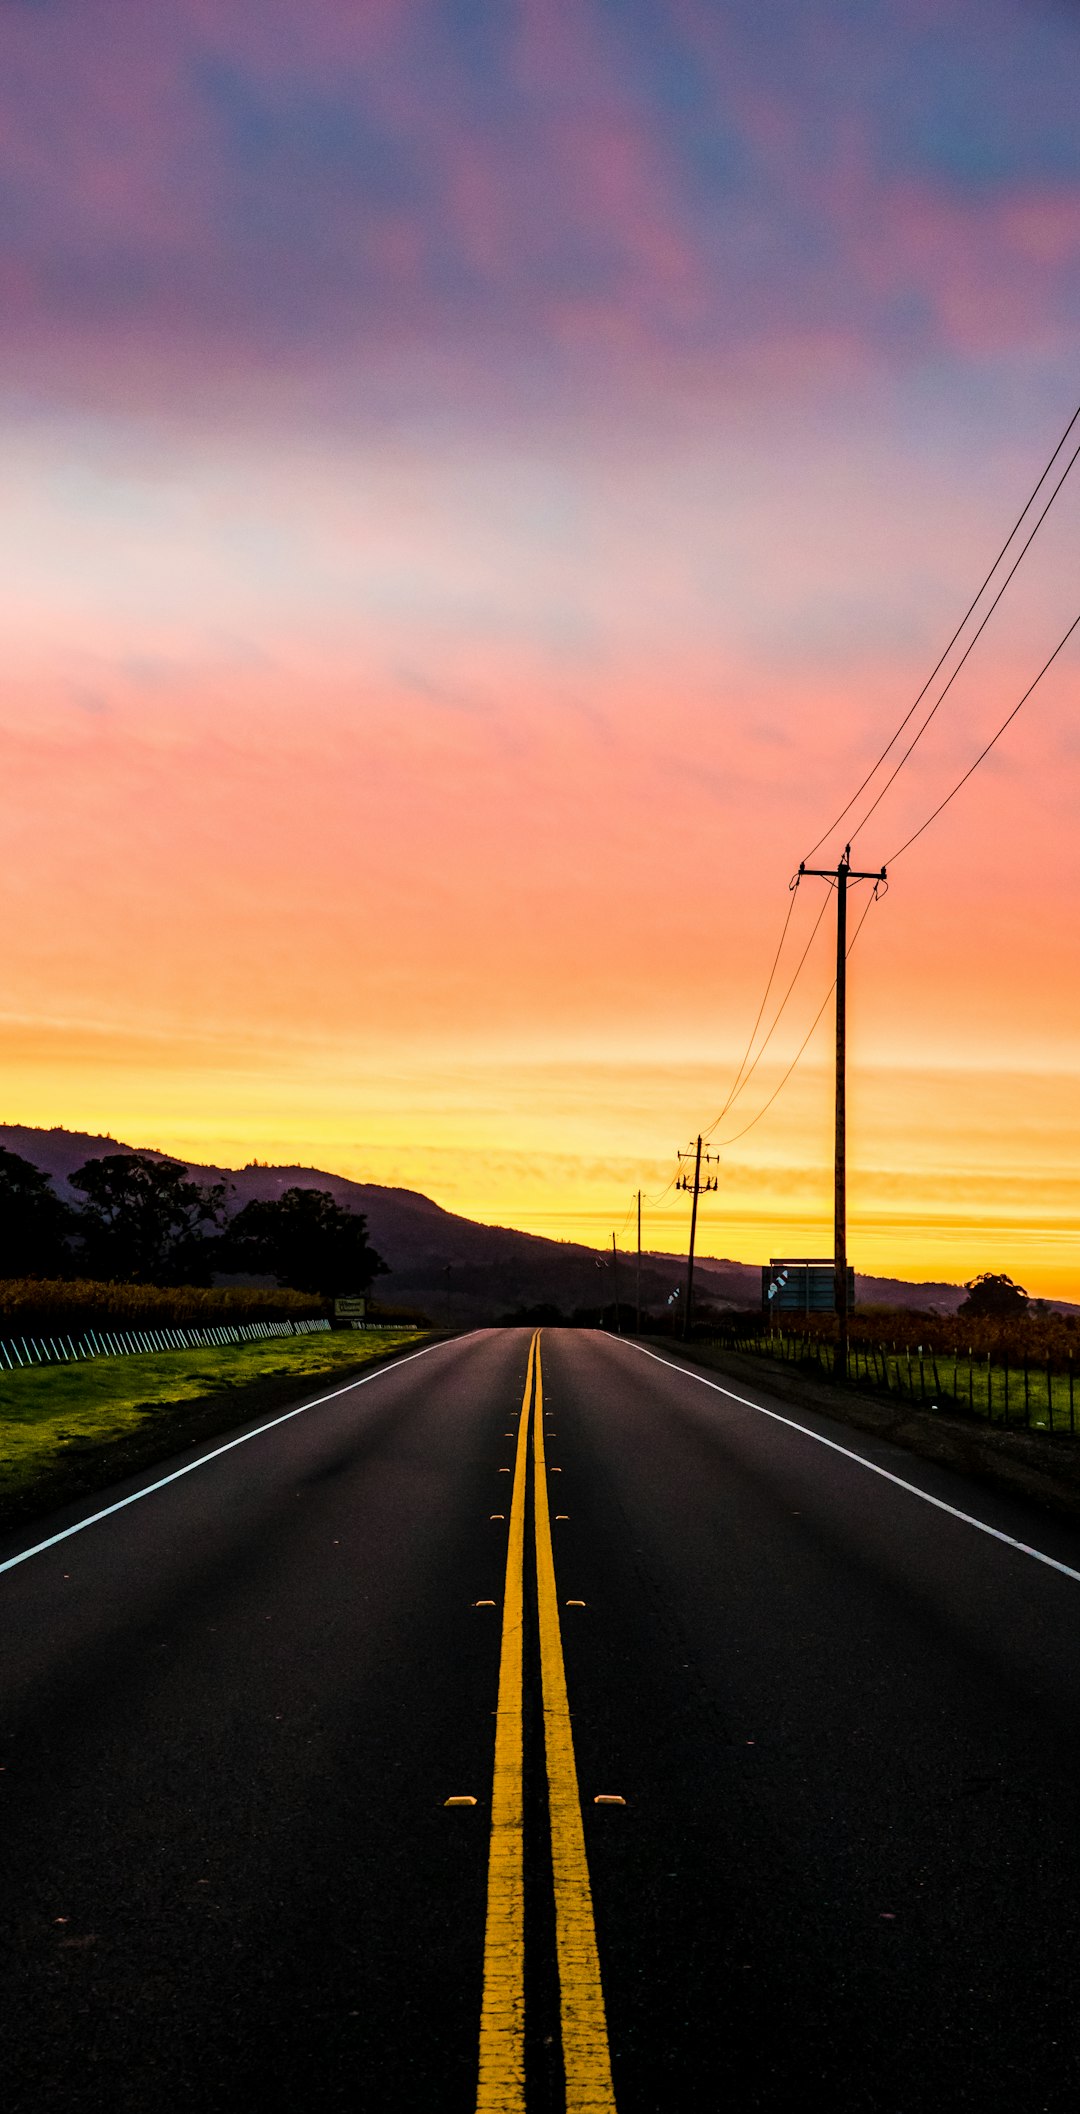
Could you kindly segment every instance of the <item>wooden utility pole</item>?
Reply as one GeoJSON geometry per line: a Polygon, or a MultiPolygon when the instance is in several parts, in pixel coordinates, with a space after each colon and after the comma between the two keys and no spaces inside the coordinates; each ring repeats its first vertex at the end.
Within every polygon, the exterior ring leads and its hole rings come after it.
{"type": "Polygon", "coordinates": [[[613,1230],[612,1237],[612,1247],[616,1332],[621,1335],[621,1317],[619,1303],[618,1270],[616,1236],[613,1230]]]}
{"type": "Polygon", "coordinates": [[[636,1333],[640,1336],[641,1330],[641,1209],[642,1193],[639,1187],[637,1194],[637,1246],[636,1269],[636,1333]]]}
{"type": "Polygon", "coordinates": [[[800,863],[799,876],[825,878],[835,885],[837,896],[836,1008],[835,1067],[834,1224],[834,1300],[838,1323],[835,1378],[843,1383],[848,1377],[848,1278],[846,1231],[846,1017],[847,889],[850,881],[868,880],[879,884],[887,879],[885,867],[873,873],[853,873],[850,866],[850,844],[835,869],[809,869],[800,863]]]}
{"type": "MultiPolygon", "coordinates": [[[[689,1339],[691,1329],[693,1284],[698,1198],[701,1192],[717,1189],[717,1177],[707,1177],[705,1181],[701,1181],[702,1138],[699,1134],[694,1148],[678,1155],[680,1161],[694,1158],[694,1173],[692,1182],[686,1174],[680,1174],[675,1186],[685,1191],[692,1190],[692,1208],[688,1255],[686,1293],[682,1332],[684,1340],[689,1339]]],[[[706,1151],[704,1156],[707,1164],[716,1156],[706,1151]]]]}

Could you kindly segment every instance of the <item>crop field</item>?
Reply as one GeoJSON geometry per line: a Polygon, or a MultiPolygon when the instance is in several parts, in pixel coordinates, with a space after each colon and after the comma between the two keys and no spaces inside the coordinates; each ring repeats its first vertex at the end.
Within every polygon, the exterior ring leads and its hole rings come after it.
{"type": "Polygon", "coordinates": [[[300,1319],[323,1314],[326,1304],[316,1297],[284,1288],[169,1286],[73,1279],[0,1279],[0,1335],[37,1335],[95,1327],[120,1330],[142,1326],[211,1326],[243,1319],[300,1319]]]}
{"type": "MultiPolygon", "coordinates": [[[[344,1376],[403,1343],[401,1330],[342,1331],[215,1348],[86,1360],[74,1365],[40,1366],[0,1376],[0,1505],[67,1469],[74,1470],[127,1439],[148,1438],[159,1453],[187,1442],[185,1406],[217,1397],[225,1414],[234,1406],[237,1423],[244,1417],[244,1396],[269,1381],[333,1379],[336,1374],[344,1376]]],[[[418,1332],[407,1339],[411,1348],[427,1340],[418,1332]]]]}

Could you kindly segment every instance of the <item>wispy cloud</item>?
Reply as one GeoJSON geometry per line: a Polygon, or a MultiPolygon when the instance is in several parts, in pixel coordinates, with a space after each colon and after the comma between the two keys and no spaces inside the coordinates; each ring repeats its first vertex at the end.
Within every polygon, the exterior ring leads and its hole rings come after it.
{"type": "Polygon", "coordinates": [[[1080,163],[1069,97],[1079,39],[1067,14],[1026,24],[1003,9],[973,47],[967,9],[872,6],[834,21],[788,4],[727,9],[641,0],[615,18],[595,0],[579,9],[470,10],[413,0],[346,13],[329,5],[144,9],[127,0],[91,10],[58,0],[48,9],[6,9],[0,27],[0,194],[3,200],[1,343],[8,376],[31,388],[30,354],[77,397],[177,387],[205,396],[241,375],[391,375],[395,361],[440,361],[425,383],[475,399],[481,375],[556,394],[619,372],[702,385],[715,372],[752,375],[760,358],[770,385],[844,377],[870,363],[1044,345],[1076,327],[1080,163]]]}

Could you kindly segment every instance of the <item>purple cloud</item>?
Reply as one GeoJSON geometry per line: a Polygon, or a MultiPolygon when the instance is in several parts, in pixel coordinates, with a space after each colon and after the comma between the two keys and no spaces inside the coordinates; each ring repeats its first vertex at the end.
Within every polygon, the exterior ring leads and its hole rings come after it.
{"type": "Polygon", "coordinates": [[[451,390],[489,385],[492,374],[545,391],[630,370],[698,378],[766,361],[774,375],[976,351],[1043,348],[1076,327],[1080,162],[1069,92],[1079,42],[1070,16],[993,7],[973,49],[967,9],[876,4],[826,17],[785,0],[720,8],[701,0],[633,0],[615,16],[602,5],[468,8],[449,0],[389,0],[357,10],[280,0],[259,7],[177,0],[168,10],[58,1],[6,9],[0,29],[0,360],[10,383],[83,394],[209,389],[214,377],[387,374],[399,360],[426,362],[451,390]]]}

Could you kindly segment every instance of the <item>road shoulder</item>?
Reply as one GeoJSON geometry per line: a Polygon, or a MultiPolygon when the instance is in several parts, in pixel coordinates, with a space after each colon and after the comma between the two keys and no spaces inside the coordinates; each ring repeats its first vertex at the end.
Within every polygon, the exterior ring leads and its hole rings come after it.
{"type": "Polygon", "coordinates": [[[671,1338],[643,1338],[654,1351],[707,1369],[798,1407],[816,1411],[1010,1495],[1022,1497],[1046,1510],[1074,1519],[1080,1518],[1080,1441],[1062,1435],[990,1428],[977,1420],[922,1409],[896,1399],[836,1387],[767,1357],[751,1357],[710,1345],[674,1343],[671,1338]]]}
{"type": "Polygon", "coordinates": [[[62,1460],[29,1481],[6,1489],[0,1480],[0,1537],[6,1538],[65,1509],[73,1507],[161,1463],[273,1413],[374,1371],[442,1338],[426,1333],[422,1339],[412,1337],[389,1349],[340,1364],[329,1373],[278,1373],[160,1406],[162,1410],[132,1430],[102,1443],[75,1444],[62,1460]]]}

